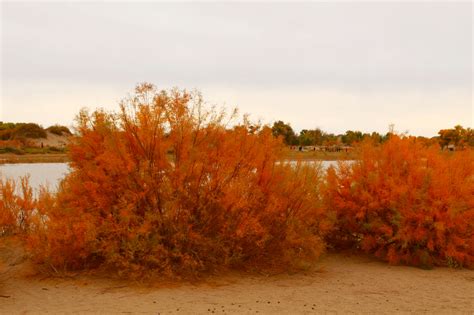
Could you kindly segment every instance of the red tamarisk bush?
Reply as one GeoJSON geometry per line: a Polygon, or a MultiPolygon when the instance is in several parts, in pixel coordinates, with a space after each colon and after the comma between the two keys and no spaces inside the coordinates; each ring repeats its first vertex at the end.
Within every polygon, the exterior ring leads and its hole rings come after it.
{"type": "Polygon", "coordinates": [[[426,267],[437,265],[474,267],[474,155],[472,149],[448,154],[435,147],[428,147],[421,145],[412,138],[401,138],[397,136],[391,136],[390,140],[381,146],[376,146],[366,142],[360,149],[360,159],[351,164],[342,163],[338,169],[330,169],[327,176],[326,206],[337,214],[337,223],[335,229],[328,238],[330,243],[336,247],[350,244],[394,264],[400,263],[426,267]]]}
{"type": "Polygon", "coordinates": [[[72,138],[70,148],[71,172],[62,183],[58,193],[46,202],[44,220],[30,240],[31,248],[36,261],[60,269],[112,268],[125,276],[133,277],[147,275],[185,276],[211,272],[222,268],[283,270],[312,263],[324,249],[323,238],[330,225],[324,213],[319,192],[320,169],[314,167],[292,166],[278,162],[282,151],[282,141],[273,137],[270,128],[252,125],[247,120],[230,128],[227,115],[214,109],[206,110],[200,95],[177,90],[159,91],[149,84],[142,84],[136,88],[136,94],[123,101],[119,113],[95,112],[91,114],[81,111],[77,121],[77,135],[72,138]]]}

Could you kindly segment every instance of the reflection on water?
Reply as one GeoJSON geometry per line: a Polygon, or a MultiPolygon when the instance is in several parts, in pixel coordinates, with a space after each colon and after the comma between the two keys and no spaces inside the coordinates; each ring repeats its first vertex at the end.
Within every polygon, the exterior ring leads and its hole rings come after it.
{"type": "MultiPolygon", "coordinates": [[[[60,179],[62,179],[69,171],[68,163],[25,163],[23,164],[10,164],[0,165],[0,175],[4,178],[9,178],[18,179],[22,176],[29,175],[31,187],[35,189],[42,185],[48,185],[51,189],[55,189],[60,179]]],[[[304,163],[321,163],[322,168],[326,169],[331,166],[337,166],[337,161],[304,161],[304,163]]],[[[294,161],[288,161],[291,163],[297,163],[294,161]]]]}
{"type": "MultiPolygon", "coordinates": [[[[302,160],[301,163],[306,164],[321,164],[322,169],[325,170],[329,168],[331,166],[337,166],[338,161],[329,161],[311,160],[302,160]]],[[[295,160],[286,160],[283,162],[288,163],[292,163],[290,164],[295,165],[299,162],[295,160]]]]}

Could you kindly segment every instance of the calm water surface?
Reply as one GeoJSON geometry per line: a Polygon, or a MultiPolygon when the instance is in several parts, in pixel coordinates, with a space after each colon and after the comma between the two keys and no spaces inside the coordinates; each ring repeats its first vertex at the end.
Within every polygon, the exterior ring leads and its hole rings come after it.
{"type": "Polygon", "coordinates": [[[26,176],[30,176],[30,183],[32,188],[37,189],[41,185],[47,185],[50,189],[55,189],[60,180],[70,171],[67,163],[21,163],[19,164],[6,164],[0,165],[0,176],[3,178],[11,178],[17,180],[21,177],[26,176]]]}
{"type": "MultiPolygon", "coordinates": [[[[67,163],[25,163],[23,164],[8,164],[0,165],[0,176],[7,178],[18,179],[23,176],[29,175],[32,188],[36,189],[41,185],[48,185],[52,189],[56,188],[60,180],[70,171],[67,163]]],[[[322,169],[326,169],[330,166],[337,165],[337,161],[321,161],[322,169]]],[[[306,163],[319,163],[319,161],[310,161],[306,163]]]]}

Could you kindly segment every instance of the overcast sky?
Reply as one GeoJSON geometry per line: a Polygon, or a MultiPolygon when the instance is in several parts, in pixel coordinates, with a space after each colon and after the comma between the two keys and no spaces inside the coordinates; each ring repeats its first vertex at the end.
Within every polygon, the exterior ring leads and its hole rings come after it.
{"type": "Polygon", "coordinates": [[[394,123],[397,131],[434,137],[439,129],[453,127],[456,123],[472,128],[474,119],[472,96],[473,11],[471,2],[457,3],[378,3],[374,2],[348,3],[209,3],[177,4],[155,3],[14,3],[2,2],[1,7],[1,97],[0,120],[38,122],[46,127],[55,123],[70,125],[81,107],[116,109],[118,101],[129,93],[138,82],[149,81],[161,88],[177,87],[201,90],[210,103],[240,108],[241,112],[268,123],[278,120],[289,122],[296,130],[319,127],[329,132],[341,133],[349,129],[353,130],[386,132],[390,123],[394,123]]]}

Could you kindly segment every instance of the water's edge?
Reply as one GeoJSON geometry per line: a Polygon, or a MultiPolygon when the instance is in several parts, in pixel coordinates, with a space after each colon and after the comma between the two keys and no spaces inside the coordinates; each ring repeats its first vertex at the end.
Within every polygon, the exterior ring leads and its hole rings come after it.
{"type": "MultiPolygon", "coordinates": [[[[38,189],[41,185],[45,185],[54,190],[59,182],[69,171],[68,163],[20,163],[16,164],[4,164],[0,165],[0,177],[5,178],[9,178],[17,180],[24,176],[29,176],[31,187],[34,189],[38,189]]],[[[323,169],[327,169],[331,166],[336,166],[338,161],[301,161],[304,163],[318,163],[320,162],[323,169]]],[[[295,163],[298,161],[286,161],[285,162],[295,163]]]]}

